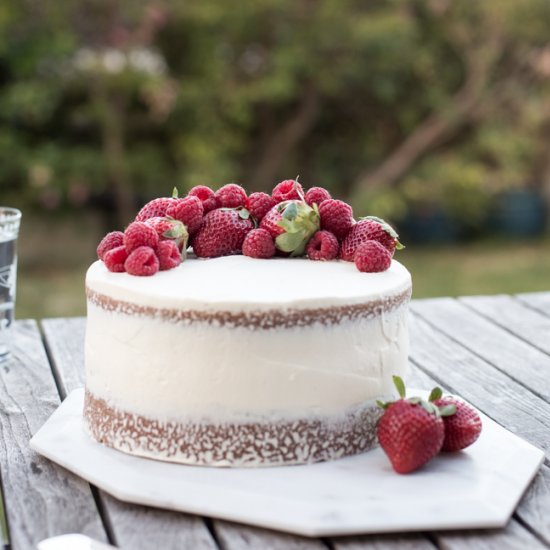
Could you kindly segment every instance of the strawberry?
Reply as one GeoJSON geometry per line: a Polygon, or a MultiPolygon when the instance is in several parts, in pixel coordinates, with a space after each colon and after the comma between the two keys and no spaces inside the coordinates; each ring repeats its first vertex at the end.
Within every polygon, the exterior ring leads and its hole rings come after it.
{"type": "Polygon", "coordinates": [[[199,257],[216,257],[241,253],[243,242],[248,232],[252,230],[254,226],[248,211],[242,208],[236,209],[221,208],[210,211],[204,218],[201,227],[194,237],[193,244],[194,253],[199,257]]]}
{"type": "Polygon", "coordinates": [[[307,244],[306,250],[308,258],[312,260],[329,261],[334,259],[338,256],[339,246],[337,238],[331,232],[324,230],[316,232],[307,244]]]}
{"type": "Polygon", "coordinates": [[[445,435],[444,430],[444,423],[439,410],[433,403],[414,397],[407,399],[405,395],[405,387],[401,378],[394,375],[393,379],[400,397],[398,401],[387,403],[377,403],[385,410],[377,425],[377,435],[381,446],[391,462],[393,468],[397,473],[404,474],[409,473],[421,467],[438,454],[442,447],[445,435]]]}
{"type": "Polygon", "coordinates": [[[108,270],[112,272],[124,272],[125,270],[124,264],[128,256],[126,249],[126,247],[122,245],[112,249],[106,252],[103,257],[103,260],[108,270]]]}
{"type": "Polygon", "coordinates": [[[163,217],[167,214],[168,207],[176,201],[179,192],[174,187],[172,197],[167,197],[157,198],[145,204],[141,209],[136,216],[135,221],[139,221],[142,222],[153,217],[163,217]]]}
{"type": "Polygon", "coordinates": [[[449,452],[459,451],[473,444],[478,438],[482,429],[482,424],[481,419],[476,410],[461,400],[452,396],[448,396],[442,397],[442,392],[440,388],[435,388],[430,395],[430,399],[441,411],[446,410],[449,412],[443,417],[445,428],[445,436],[442,451],[449,452]],[[452,413],[453,408],[455,412],[452,413]]]}
{"type": "Polygon", "coordinates": [[[162,271],[171,269],[176,267],[182,263],[182,255],[176,243],[171,240],[164,240],[159,243],[155,251],[159,262],[159,269],[162,271]]]}
{"type": "Polygon", "coordinates": [[[304,200],[303,188],[300,183],[296,180],[284,180],[276,185],[272,192],[272,197],[276,203],[292,200],[304,200]]]}
{"type": "Polygon", "coordinates": [[[114,248],[118,247],[123,245],[123,240],[124,234],[119,231],[115,231],[107,234],[101,241],[97,248],[97,255],[100,260],[103,260],[106,253],[114,248]]]}
{"type": "Polygon", "coordinates": [[[189,196],[182,199],[178,199],[169,206],[167,210],[166,215],[183,223],[187,229],[188,235],[193,235],[199,228],[202,222],[204,210],[203,204],[199,198],[194,196],[189,196]]]}
{"type": "Polygon", "coordinates": [[[218,190],[215,195],[216,197],[216,204],[217,208],[231,208],[246,207],[247,197],[245,190],[237,184],[232,183],[225,185],[218,190]]]}
{"type": "Polygon", "coordinates": [[[304,254],[308,242],[315,232],[319,230],[319,215],[316,206],[311,207],[301,200],[289,200],[277,204],[265,215],[260,224],[261,228],[269,232],[271,236],[275,239],[276,248],[282,252],[288,253],[292,256],[299,256],[304,254]]]}
{"type": "Polygon", "coordinates": [[[210,188],[203,185],[199,185],[194,187],[189,191],[188,196],[195,196],[200,199],[203,205],[203,210],[204,214],[216,208],[216,199],[215,192],[210,188]]]}
{"type": "Polygon", "coordinates": [[[273,257],[275,254],[276,250],[273,238],[269,232],[264,229],[258,228],[249,232],[246,236],[243,243],[242,250],[244,255],[252,258],[267,259],[273,257]]]}
{"type": "Polygon", "coordinates": [[[337,237],[339,241],[342,241],[351,229],[355,222],[353,218],[353,212],[351,206],[342,201],[333,199],[325,199],[319,206],[319,212],[321,220],[321,228],[330,231],[337,237]]]}
{"type": "Polygon", "coordinates": [[[362,243],[368,240],[374,240],[386,247],[392,256],[395,250],[404,248],[398,239],[398,235],[392,227],[386,222],[379,218],[369,216],[361,219],[354,225],[342,243],[341,250],[341,259],[348,261],[354,261],[357,247],[362,243]]]}
{"type": "Polygon", "coordinates": [[[370,240],[361,244],[357,249],[355,255],[355,264],[358,270],[362,272],[366,272],[370,273],[386,271],[390,267],[392,259],[389,251],[382,245],[378,241],[370,240]]]}
{"type": "Polygon", "coordinates": [[[269,195],[265,193],[261,192],[256,192],[251,194],[248,198],[247,203],[247,208],[252,216],[259,222],[260,222],[268,211],[276,204],[273,198],[269,195]]]}
{"type": "Polygon", "coordinates": [[[180,251],[187,248],[188,234],[186,227],[181,221],[168,217],[154,217],[148,219],[145,223],[157,232],[160,241],[170,240],[175,242],[180,251]]]}
{"type": "Polygon", "coordinates": [[[124,244],[129,255],[133,250],[141,246],[146,246],[151,248],[155,248],[160,240],[155,229],[143,222],[133,222],[124,230],[124,244]]]}
{"type": "Polygon", "coordinates": [[[325,189],[321,187],[312,187],[306,192],[305,196],[305,200],[308,205],[312,206],[313,203],[319,205],[325,200],[331,199],[330,193],[325,189]]]}
{"type": "Polygon", "coordinates": [[[128,274],[138,276],[151,276],[158,272],[159,268],[159,261],[153,249],[148,246],[139,246],[130,253],[124,264],[125,269],[128,274]]]}

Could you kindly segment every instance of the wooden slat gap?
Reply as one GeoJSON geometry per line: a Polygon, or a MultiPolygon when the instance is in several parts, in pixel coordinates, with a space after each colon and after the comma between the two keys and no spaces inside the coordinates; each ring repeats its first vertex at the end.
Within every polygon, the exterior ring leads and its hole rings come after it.
{"type": "Polygon", "coordinates": [[[545,317],[550,317],[550,312],[544,310],[537,307],[536,307],[526,300],[524,299],[522,295],[512,295],[512,297],[520,302],[523,306],[544,316],[545,317]]]}
{"type": "Polygon", "coordinates": [[[41,319],[37,324],[38,329],[49,364],[59,397],[62,403],[66,397],[66,393],[63,389],[60,376],[57,368],[56,367],[56,363],[51,350],[42,325],[41,319]]]}
{"type": "Polygon", "coordinates": [[[528,523],[515,511],[513,515],[513,520],[517,521],[523,528],[534,536],[540,542],[546,546],[550,548],[550,541],[535,529],[528,523]]]}

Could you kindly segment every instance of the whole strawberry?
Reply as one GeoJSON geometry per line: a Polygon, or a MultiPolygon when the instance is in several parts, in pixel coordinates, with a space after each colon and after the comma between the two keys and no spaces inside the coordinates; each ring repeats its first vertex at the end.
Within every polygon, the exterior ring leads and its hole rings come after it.
{"type": "Polygon", "coordinates": [[[430,396],[430,400],[441,410],[445,409],[450,411],[455,410],[455,412],[443,416],[445,428],[445,439],[442,447],[442,451],[449,452],[459,451],[473,444],[478,438],[482,429],[482,421],[477,411],[460,399],[450,396],[441,397],[442,393],[440,388],[435,388],[430,396]]]}
{"type": "Polygon", "coordinates": [[[187,229],[188,235],[193,235],[199,228],[202,222],[204,211],[203,204],[199,198],[194,196],[189,196],[182,199],[178,199],[169,206],[167,210],[166,215],[183,223],[187,229]]]}
{"type": "Polygon", "coordinates": [[[211,258],[241,253],[243,242],[248,232],[253,229],[254,225],[250,217],[249,212],[245,209],[236,209],[222,208],[210,211],[204,218],[201,227],[195,235],[193,242],[193,250],[198,257],[211,258]]]}
{"type": "Polygon", "coordinates": [[[304,200],[303,188],[299,182],[295,180],[284,180],[276,185],[272,192],[272,197],[276,203],[292,200],[304,200]]]}
{"type": "Polygon", "coordinates": [[[140,276],[151,276],[159,271],[159,261],[154,250],[147,246],[140,246],[131,252],[125,262],[124,267],[126,272],[131,275],[140,276]]]}
{"type": "Polygon", "coordinates": [[[256,192],[249,195],[247,202],[247,208],[252,216],[255,218],[257,222],[260,222],[270,209],[276,204],[274,199],[266,193],[260,192],[256,192]]]}
{"type": "Polygon", "coordinates": [[[170,240],[175,242],[179,249],[180,250],[187,248],[188,234],[187,229],[181,221],[168,217],[155,217],[147,219],[145,223],[157,232],[160,241],[170,240]]]}
{"type": "Polygon", "coordinates": [[[167,197],[157,198],[145,204],[137,214],[135,220],[141,222],[153,217],[163,217],[165,216],[170,205],[176,201],[179,192],[174,187],[172,197],[167,197]]]}
{"type": "Polygon", "coordinates": [[[404,248],[398,239],[398,235],[392,227],[382,219],[374,217],[366,217],[358,221],[351,229],[342,243],[340,255],[342,260],[349,261],[354,261],[355,257],[355,253],[359,245],[369,240],[373,240],[377,241],[385,247],[393,257],[394,250],[404,248]]]}
{"type": "Polygon", "coordinates": [[[119,231],[115,231],[107,234],[101,241],[97,248],[97,255],[100,260],[104,260],[104,255],[110,250],[123,245],[124,234],[119,231]]]}
{"type": "Polygon", "coordinates": [[[306,251],[308,258],[312,260],[323,261],[329,261],[334,259],[338,256],[339,244],[335,235],[326,230],[322,230],[316,232],[307,244],[306,251]]]}
{"type": "Polygon", "coordinates": [[[246,236],[243,243],[242,251],[245,256],[261,259],[267,259],[273,257],[276,251],[275,244],[273,239],[269,232],[264,229],[258,228],[249,232],[246,236]]]}
{"type": "Polygon", "coordinates": [[[245,190],[237,184],[232,183],[225,185],[218,190],[215,195],[216,197],[216,206],[219,208],[231,208],[246,207],[247,197],[245,190]]]}
{"type": "Polygon", "coordinates": [[[392,258],[390,252],[382,245],[378,241],[370,240],[361,244],[357,249],[355,255],[355,264],[358,270],[362,272],[373,273],[386,271],[391,265],[392,258]]]}
{"type": "Polygon", "coordinates": [[[329,231],[335,235],[339,241],[343,240],[354,225],[353,212],[351,206],[342,201],[333,199],[325,199],[319,206],[319,212],[321,220],[321,228],[329,231]]]}
{"type": "Polygon", "coordinates": [[[215,192],[210,188],[203,185],[199,185],[194,187],[189,191],[188,196],[195,196],[202,202],[203,206],[203,210],[204,214],[216,208],[216,199],[215,192]]]}
{"type": "Polygon", "coordinates": [[[321,187],[312,187],[306,192],[305,196],[305,200],[307,204],[311,206],[315,203],[315,204],[320,205],[324,201],[332,198],[329,192],[325,189],[321,187]]]}
{"type": "Polygon", "coordinates": [[[381,446],[391,462],[393,468],[397,473],[404,474],[409,473],[419,468],[428,462],[440,452],[444,439],[444,423],[440,415],[439,409],[433,404],[416,397],[407,399],[405,395],[405,387],[401,378],[394,376],[393,380],[400,396],[399,400],[389,403],[377,403],[385,410],[377,425],[377,435],[381,446]]]}
{"type": "Polygon", "coordinates": [[[310,239],[319,229],[319,215],[316,206],[311,207],[301,200],[291,200],[278,203],[265,215],[260,224],[261,228],[269,232],[272,237],[275,241],[276,248],[281,252],[288,253],[292,256],[300,256],[304,254],[307,244],[310,239]]]}
{"type": "Polygon", "coordinates": [[[123,241],[129,255],[132,251],[141,246],[146,246],[151,248],[155,248],[159,241],[159,237],[155,229],[143,222],[133,222],[125,229],[123,241]]]}
{"type": "Polygon", "coordinates": [[[159,269],[162,271],[171,269],[176,267],[182,263],[182,256],[178,247],[174,241],[170,240],[164,240],[159,243],[155,251],[159,262],[159,269]]]}

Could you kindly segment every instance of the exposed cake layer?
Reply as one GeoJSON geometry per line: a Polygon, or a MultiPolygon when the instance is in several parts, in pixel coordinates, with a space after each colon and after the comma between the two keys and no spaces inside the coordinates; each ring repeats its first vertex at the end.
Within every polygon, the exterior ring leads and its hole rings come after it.
{"type": "Polygon", "coordinates": [[[376,444],[375,428],[382,411],[375,403],[365,403],[333,418],[320,415],[290,421],[275,421],[270,418],[262,422],[247,423],[216,422],[162,422],[111,407],[108,403],[86,391],[84,415],[86,428],[94,439],[110,447],[139,456],[194,465],[225,466],[263,466],[310,463],[339,458],[368,450],[376,444]]]}

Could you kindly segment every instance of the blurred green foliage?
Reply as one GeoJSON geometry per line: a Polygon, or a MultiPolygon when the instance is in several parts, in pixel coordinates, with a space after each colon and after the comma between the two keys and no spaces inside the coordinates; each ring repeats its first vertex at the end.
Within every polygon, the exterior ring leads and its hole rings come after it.
{"type": "Polygon", "coordinates": [[[246,0],[235,5],[224,0],[147,2],[103,0],[69,0],[62,2],[4,0],[0,5],[0,190],[2,201],[59,212],[67,207],[95,208],[110,213],[107,224],[128,222],[139,200],[168,193],[175,184],[183,190],[197,184],[221,185],[229,181],[240,181],[250,189],[269,189],[281,178],[299,176],[306,185],[325,185],[335,194],[353,201],[358,214],[374,213],[399,220],[420,203],[434,204],[475,227],[485,220],[493,196],[507,189],[529,186],[543,192],[550,179],[550,3],[546,0],[500,0],[496,2],[451,2],[447,0],[318,0],[246,0]]]}

